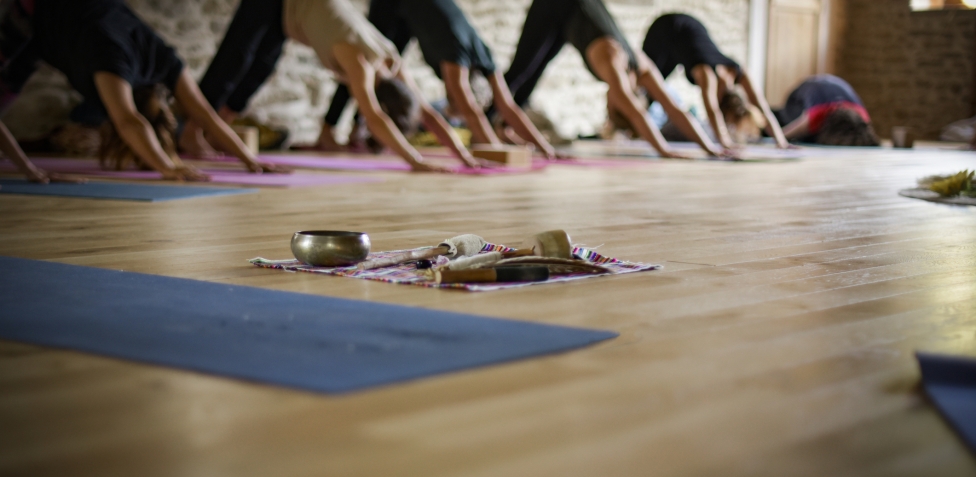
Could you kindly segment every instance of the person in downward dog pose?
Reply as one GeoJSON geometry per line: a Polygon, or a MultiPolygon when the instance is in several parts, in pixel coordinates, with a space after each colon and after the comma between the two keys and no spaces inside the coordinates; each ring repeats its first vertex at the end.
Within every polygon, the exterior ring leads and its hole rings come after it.
{"type": "MultiPolygon", "coordinates": [[[[501,74],[497,70],[490,51],[458,6],[451,0],[371,0],[368,20],[393,43],[401,54],[410,41],[416,37],[425,61],[444,82],[450,107],[463,117],[472,134],[473,142],[494,145],[502,145],[483,111],[489,102],[522,140],[532,143],[540,153],[549,158],[555,158],[555,151],[515,102],[501,74]],[[490,86],[490,99],[479,99],[476,89],[478,78],[485,78],[490,86]]],[[[320,146],[326,149],[333,149],[337,146],[331,129],[337,123],[348,98],[348,90],[341,85],[337,91],[323,127],[320,146]]],[[[489,88],[481,88],[487,92],[489,88]]]]}
{"type": "Polygon", "coordinates": [[[647,115],[646,107],[638,97],[645,93],[662,105],[668,115],[685,136],[696,142],[709,154],[717,156],[729,153],[715,145],[700,127],[678,108],[665,91],[663,78],[656,68],[647,58],[631,49],[601,0],[534,0],[529,9],[513,61],[505,77],[517,105],[525,105],[548,64],[559,52],[565,43],[569,42],[580,52],[588,69],[599,79],[608,85],[607,108],[611,117],[618,116],[630,126],[639,137],[649,142],[662,156],[683,158],[688,156],[671,148],[647,115]]]}
{"type": "MultiPolygon", "coordinates": [[[[375,138],[398,154],[417,171],[447,171],[431,165],[408,143],[404,135],[413,132],[421,121],[465,164],[472,167],[480,167],[444,119],[420,97],[417,86],[400,66],[401,60],[396,48],[346,0],[242,0],[218,51],[200,84],[203,92],[210,104],[219,109],[222,117],[229,120],[242,112],[251,97],[272,73],[286,39],[290,38],[313,48],[323,66],[334,73],[338,81],[348,87],[375,138]]],[[[187,124],[180,142],[185,151],[194,154],[213,154],[199,128],[193,124],[187,124]]]]}
{"type": "Polygon", "coordinates": [[[786,136],[790,140],[827,145],[846,146],[878,146],[880,142],[872,127],[870,118],[861,99],[850,85],[841,78],[831,75],[817,75],[807,79],[790,94],[784,108],[774,113],[786,136]]]}
{"type": "MultiPolygon", "coordinates": [[[[33,0],[1,0],[0,5],[0,112],[4,112],[17,96],[30,75],[34,71],[37,58],[33,47],[30,42],[32,35],[31,17],[35,6],[33,0]]],[[[6,126],[0,121],[0,154],[12,161],[17,168],[30,182],[45,183],[53,181],[60,182],[84,182],[79,180],[66,178],[45,171],[35,166],[28,158],[6,126]]]]}
{"type": "Polygon", "coordinates": [[[181,162],[175,151],[168,97],[170,93],[189,118],[200,124],[219,142],[241,160],[250,171],[256,173],[272,171],[273,167],[259,164],[240,140],[209,106],[173,49],[164,42],[120,0],[36,0],[34,4],[32,46],[38,57],[64,73],[73,87],[84,97],[86,102],[107,118],[102,131],[102,165],[122,169],[130,159],[141,167],[156,170],[166,179],[189,180],[208,180],[207,176],[181,162]]]}
{"type": "Polygon", "coordinates": [[[678,65],[683,65],[688,81],[700,87],[708,118],[719,142],[724,148],[731,148],[750,139],[758,139],[760,130],[764,129],[775,140],[778,147],[786,149],[789,145],[764,96],[757,92],[747,73],[733,60],[722,54],[701,22],[687,14],[667,14],[656,19],[648,30],[642,49],[665,77],[669,76],[678,65]],[[730,124],[734,132],[730,133],[730,124]]]}

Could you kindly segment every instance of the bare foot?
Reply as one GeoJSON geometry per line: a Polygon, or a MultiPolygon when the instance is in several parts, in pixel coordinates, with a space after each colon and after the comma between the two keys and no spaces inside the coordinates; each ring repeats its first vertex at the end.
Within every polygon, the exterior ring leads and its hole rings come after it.
{"type": "Polygon", "coordinates": [[[179,150],[184,154],[197,159],[212,159],[223,155],[213,148],[205,138],[202,129],[187,126],[184,130],[179,139],[179,150]]]}

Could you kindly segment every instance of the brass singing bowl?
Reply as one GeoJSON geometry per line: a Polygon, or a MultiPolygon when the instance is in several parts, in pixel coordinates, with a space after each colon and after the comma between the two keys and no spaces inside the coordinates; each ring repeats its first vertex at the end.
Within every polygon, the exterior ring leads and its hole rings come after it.
{"type": "Polygon", "coordinates": [[[370,240],[367,234],[359,232],[333,231],[301,231],[294,234],[291,241],[291,249],[296,259],[308,265],[327,267],[334,267],[354,265],[366,259],[370,250],[370,240]]]}

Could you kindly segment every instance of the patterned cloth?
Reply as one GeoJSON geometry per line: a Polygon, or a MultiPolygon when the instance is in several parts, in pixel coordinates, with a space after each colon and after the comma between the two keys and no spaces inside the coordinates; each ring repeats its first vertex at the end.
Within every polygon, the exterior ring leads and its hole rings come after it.
{"type": "MultiPolygon", "coordinates": [[[[379,281],[390,283],[415,285],[430,288],[451,288],[472,291],[487,291],[590,278],[602,276],[582,273],[562,274],[553,276],[546,282],[459,284],[437,284],[425,273],[416,269],[414,264],[404,264],[372,270],[359,270],[356,266],[342,267],[317,267],[304,264],[296,260],[270,260],[258,257],[248,261],[258,267],[315,273],[379,281]]],[[[661,269],[660,265],[629,262],[601,255],[592,250],[576,246],[572,253],[576,258],[610,269],[613,275],[661,269]]],[[[486,244],[481,253],[500,251],[512,251],[513,249],[502,245],[486,244]]],[[[402,251],[389,251],[370,254],[369,259],[383,258],[402,251]]],[[[432,247],[424,247],[414,250],[426,250],[432,247]]]]}

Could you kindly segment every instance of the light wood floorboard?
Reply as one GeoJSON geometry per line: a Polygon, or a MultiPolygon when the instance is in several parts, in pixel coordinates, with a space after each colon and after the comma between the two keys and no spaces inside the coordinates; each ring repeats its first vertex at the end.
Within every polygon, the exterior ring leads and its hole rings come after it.
{"type": "Polygon", "coordinates": [[[919,391],[915,350],[976,356],[976,209],[938,205],[897,196],[918,177],[976,167],[976,154],[945,151],[831,151],[798,162],[733,164],[712,162],[650,161],[630,167],[601,169],[555,166],[541,173],[502,177],[459,177],[381,173],[385,183],[262,191],[256,194],[154,204],[0,195],[0,255],[558,324],[615,330],[620,338],[578,351],[436,377],[342,396],[321,395],[0,340],[0,475],[61,476],[632,476],[805,476],[976,475],[976,462],[919,391]],[[290,233],[308,228],[369,231],[376,251],[429,245],[459,233],[477,233],[496,243],[515,244],[535,232],[565,228],[575,240],[614,257],[664,264],[662,271],[489,293],[443,291],[253,268],[245,260],[255,257],[288,258],[290,233]]]}

